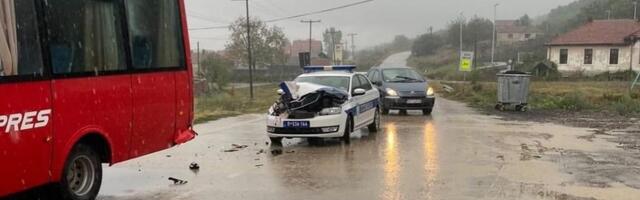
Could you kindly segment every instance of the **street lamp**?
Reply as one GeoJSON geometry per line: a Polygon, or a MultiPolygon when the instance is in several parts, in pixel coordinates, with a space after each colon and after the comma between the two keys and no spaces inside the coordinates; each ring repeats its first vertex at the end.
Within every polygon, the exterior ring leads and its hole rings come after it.
{"type": "Polygon", "coordinates": [[[496,45],[495,46],[496,40],[496,24],[497,8],[499,5],[499,3],[495,3],[497,4],[494,4],[494,15],[493,24],[492,41],[491,59],[491,66],[494,66],[495,51],[496,45]]]}

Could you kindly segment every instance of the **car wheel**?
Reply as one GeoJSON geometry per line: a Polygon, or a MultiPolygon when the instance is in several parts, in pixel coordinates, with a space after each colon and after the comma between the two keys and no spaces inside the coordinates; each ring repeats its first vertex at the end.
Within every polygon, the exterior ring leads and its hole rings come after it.
{"type": "Polygon", "coordinates": [[[65,163],[61,180],[61,182],[56,184],[59,199],[70,200],[91,200],[96,199],[100,189],[102,176],[102,166],[97,153],[93,149],[86,145],[82,144],[77,144],[71,152],[65,163]]]}
{"type": "Polygon", "coordinates": [[[381,111],[382,115],[388,115],[390,110],[390,109],[383,108],[381,109],[382,113],[381,111]]]}
{"type": "Polygon", "coordinates": [[[376,110],[374,117],[374,119],[373,123],[368,126],[369,132],[378,132],[379,129],[380,131],[381,119],[381,118],[379,110],[376,110]]]}
{"type": "Polygon", "coordinates": [[[432,112],[432,108],[428,109],[423,109],[423,115],[430,115],[432,112]]]}
{"type": "Polygon", "coordinates": [[[281,137],[271,137],[269,138],[270,140],[272,145],[282,145],[282,142],[283,138],[281,137]]]}
{"type": "Polygon", "coordinates": [[[347,143],[351,142],[350,141],[350,136],[353,129],[352,124],[353,118],[349,116],[345,124],[345,128],[344,133],[342,139],[347,143]]]}

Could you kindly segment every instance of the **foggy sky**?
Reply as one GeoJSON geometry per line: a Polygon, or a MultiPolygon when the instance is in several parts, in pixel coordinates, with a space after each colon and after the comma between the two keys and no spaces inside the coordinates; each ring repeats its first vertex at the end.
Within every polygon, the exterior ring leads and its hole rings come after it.
{"type": "MultiPolygon", "coordinates": [[[[289,40],[308,39],[309,35],[309,26],[300,22],[300,20],[317,19],[322,20],[322,23],[314,24],[313,39],[321,39],[323,30],[329,27],[334,26],[346,33],[357,33],[356,42],[358,49],[372,46],[382,43],[391,41],[395,35],[402,34],[411,37],[427,32],[429,26],[433,26],[435,30],[444,28],[451,20],[460,16],[461,11],[465,17],[479,16],[493,19],[493,7],[494,3],[500,3],[497,12],[497,19],[514,19],[528,13],[532,18],[546,13],[551,9],[571,2],[574,0],[376,0],[368,3],[344,9],[316,15],[282,21],[268,24],[282,27],[289,40]]],[[[226,25],[245,14],[245,2],[228,0],[186,0],[189,28],[195,28],[226,25]]],[[[360,1],[361,0],[250,0],[250,7],[251,15],[265,20],[283,17],[330,8],[360,1]]],[[[229,32],[226,28],[200,31],[190,31],[192,48],[196,48],[196,42],[200,42],[201,49],[221,50],[228,41],[229,32]]]]}

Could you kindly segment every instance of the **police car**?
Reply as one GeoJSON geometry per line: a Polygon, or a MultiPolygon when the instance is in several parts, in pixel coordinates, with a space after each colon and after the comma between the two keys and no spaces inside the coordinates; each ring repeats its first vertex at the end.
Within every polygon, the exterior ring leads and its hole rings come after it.
{"type": "Polygon", "coordinates": [[[269,110],[267,121],[267,129],[268,135],[273,144],[281,144],[282,138],[341,138],[346,142],[350,142],[350,134],[356,130],[367,127],[372,132],[378,131],[380,127],[379,99],[380,95],[378,90],[374,88],[370,81],[365,75],[354,73],[355,66],[309,66],[304,68],[305,73],[301,75],[291,82],[283,82],[278,91],[281,97],[269,110]]]}

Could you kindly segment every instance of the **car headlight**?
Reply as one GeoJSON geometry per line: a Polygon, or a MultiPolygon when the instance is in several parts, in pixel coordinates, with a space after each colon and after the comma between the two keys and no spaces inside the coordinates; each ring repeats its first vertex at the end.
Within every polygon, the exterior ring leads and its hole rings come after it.
{"type": "Polygon", "coordinates": [[[338,107],[334,107],[330,108],[326,108],[322,110],[321,109],[320,115],[337,115],[341,113],[342,112],[342,108],[338,107]]]}
{"type": "Polygon", "coordinates": [[[386,92],[388,96],[398,96],[398,93],[394,90],[390,88],[386,88],[386,92]]]}
{"type": "Polygon", "coordinates": [[[434,96],[435,94],[435,93],[432,87],[428,87],[427,92],[427,96],[434,96]]]}

